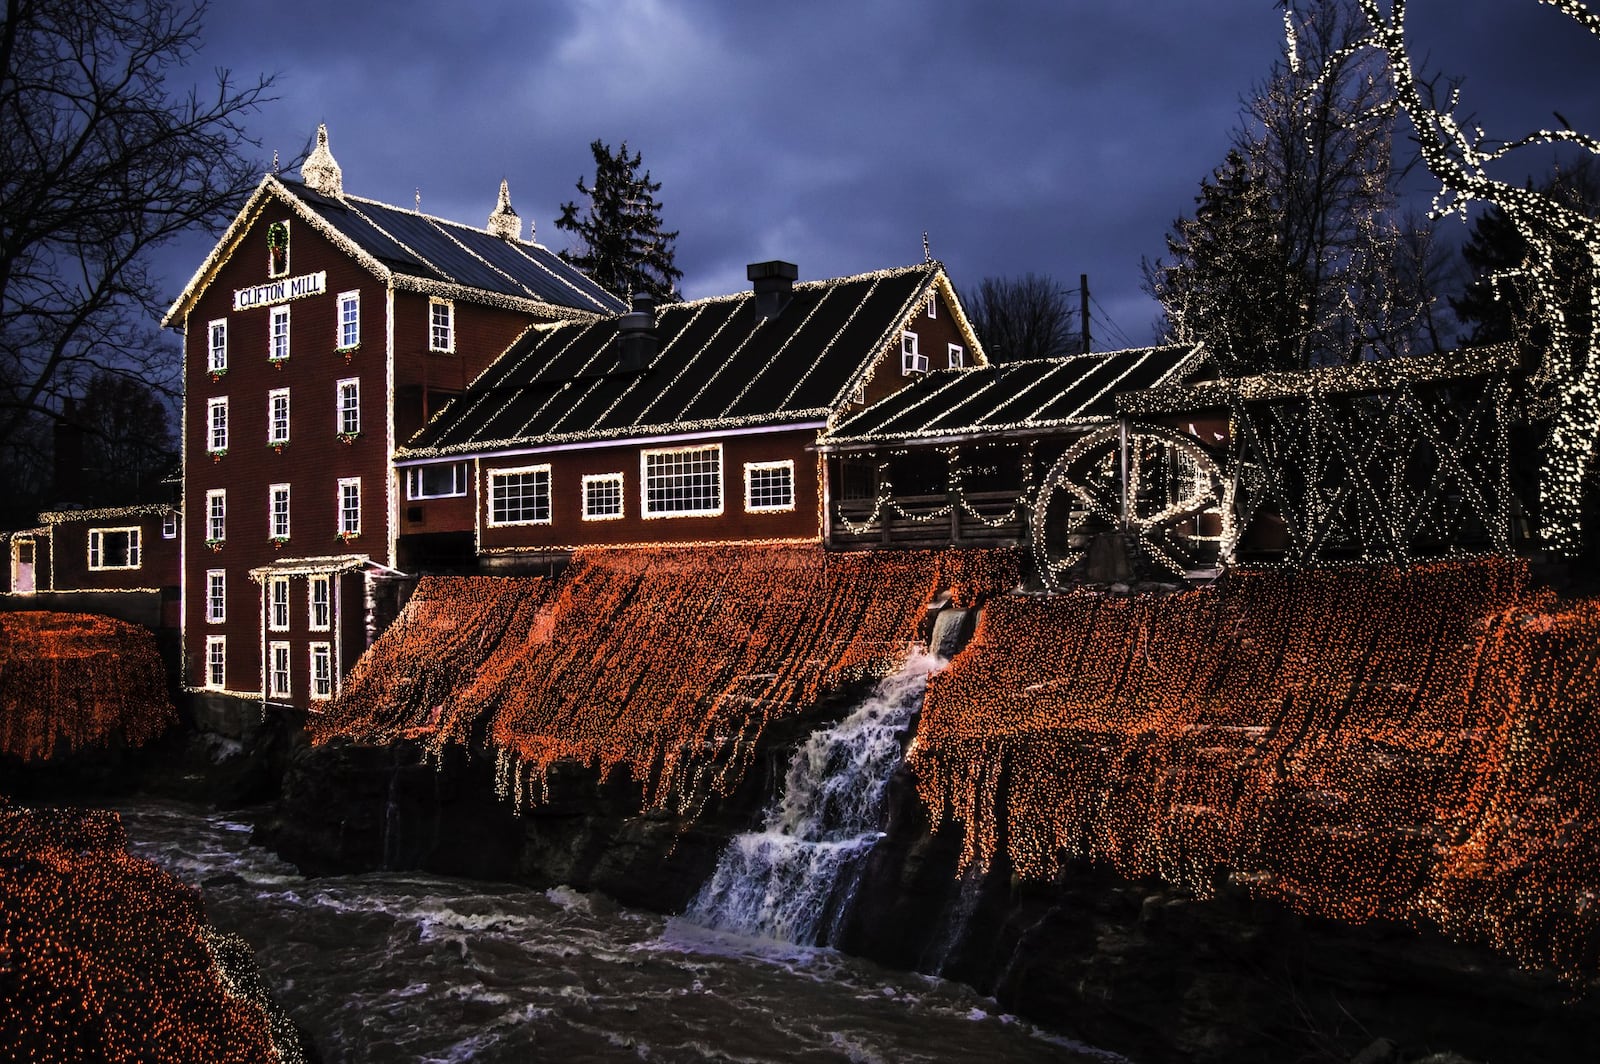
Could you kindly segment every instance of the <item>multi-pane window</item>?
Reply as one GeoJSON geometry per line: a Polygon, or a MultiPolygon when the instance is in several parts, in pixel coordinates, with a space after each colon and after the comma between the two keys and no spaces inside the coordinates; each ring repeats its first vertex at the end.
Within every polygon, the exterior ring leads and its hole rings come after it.
{"type": "Polygon", "coordinates": [[[721,444],[703,446],[641,451],[642,513],[644,517],[710,516],[722,514],[721,444]]]}
{"type": "Polygon", "coordinates": [[[902,335],[902,374],[908,376],[915,374],[925,373],[929,370],[928,356],[919,353],[918,336],[915,332],[905,331],[902,335]]]}
{"type": "Polygon", "coordinates": [[[273,361],[286,360],[290,354],[290,307],[285,305],[270,307],[269,359],[273,361]]]}
{"type": "Polygon", "coordinates": [[[964,346],[957,344],[951,342],[948,346],[948,368],[962,368],[964,365],[964,346]]]}
{"type": "Polygon", "coordinates": [[[931,319],[937,318],[937,312],[938,300],[936,296],[929,300],[926,310],[927,317],[931,319]]]}
{"type": "Polygon", "coordinates": [[[489,475],[490,499],[489,521],[492,526],[545,523],[551,522],[551,466],[543,465],[518,469],[493,471],[489,475]]]}
{"type": "Polygon", "coordinates": [[[227,319],[211,320],[208,324],[208,372],[219,373],[227,370],[227,319]]]}
{"type": "Polygon", "coordinates": [[[310,643],[310,666],[311,688],[310,695],[312,699],[327,699],[332,697],[332,665],[330,644],[325,642],[310,643]]]}
{"type": "Polygon", "coordinates": [[[344,435],[351,435],[359,433],[361,429],[359,378],[352,378],[337,381],[337,432],[344,435]]]}
{"type": "Polygon", "coordinates": [[[431,299],[430,304],[430,314],[429,347],[431,351],[453,352],[453,302],[441,299],[431,299]]]}
{"type": "Polygon", "coordinates": [[[583,516],[584,520],[602,520],[617,519],[624,516],[623,499],[623,474],[619,472],[597,475],[582,476],[583,516]]]}
{"type": "Polygon", "coordinates": [[[462,462],[409,467],[406,471],[407,491],[408,499],[413,500],[461,496],[467,494],[467,464],[462,462]]]}
{"type": "Polygon", "coordinates": [[[328,631],[331,626],[331,590],[330,577],[326,575],[313,575],[308,578],[309,628],[314,631],[328,631]]]}
{"type": "Polygon", "coordinates": [[[338,531],[340,535],[351,536],[360,534],[361,528],[361,483],[359,478],[343,478],[338,481],[338,531]]]}
{"type": "Polygon", "coordinates": [[[269,487],[269,515],[270,537],[274,539],[287,539],[290,535],[290,484],[274,484],[269,487]]]}
{"type": "Polygon", "coordinates": [[[268,429],[268,445],[275,445],[287,443],[290,437],[290,390],[286,388],[269,390],[268,429]]]}
{"type": "Polygon", "coordinates": [[[771,462],[746,463],[744,467],[745,477],[745,509],[750,512],[773,511],[789,511],[795,509],[794,478],[794,465],[792,460],[771,462]]]}
{"type": "Polygon", "coordinates": [[[350,349],[358,345],[360,340],[360,330],[359,291],[351,291],[338,294],[338,329],[337,348],[342,349],[350,349]]]}
{"type": "Polygon", "coordinates": [[[219,543],[226,538],[226,489],[215,489],[207,492],[207,542],[219,543]]]}
{"type": "Polygon", "coordinates": [[[286,642],[271,642],[269,646],[269,692],[272,697],[290,698],[290,645],[286,642]]]}
{"type": "Polygon", "coordinates": [[[226,575],[224,570],[215,569],[206,571],[206,619],[208,623],[224,623],[226,619],[226,575]]]}
{"type": "Polygon", "coordinates": [[[226,644],[224,636],[207,636],[205,641],[206,659],[206,666],[205,686],[214,689],[221,689],[225,687],[226,644]]]}
{"type": "Polygon", "coordinates": [[[169,512],[163,515],[162,536],[165,539],[173,539],[177,538],[178,532],[178,514],[175,512],[169,512]]]}
{"type": "Polygon", "coordinates": [[[271,577],[268,583],[269,604],[269,629],[276,631],[284,631],[289,629],[289,577],[271,577]]]}
{"type": "Polygon", "coordinates": [[[226,451],[228,447],[228,435],[229,405],[227,397],[209,399],[207,405],[208,441],[207,450],[214,454],[226,451]]]}
{"type": "Polygon", "coordinates": [[[89,568],[93,570],[110,569],[135,569],[140,567],[140,529],[136,527],[108,529],[91,529],[88,534],[88,552],[89,568]]]}

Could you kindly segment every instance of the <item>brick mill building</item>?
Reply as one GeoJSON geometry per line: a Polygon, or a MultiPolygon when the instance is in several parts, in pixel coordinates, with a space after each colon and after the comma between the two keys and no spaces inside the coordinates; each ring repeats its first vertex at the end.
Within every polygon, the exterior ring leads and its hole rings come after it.
{"type": "Polygon", "coordinates": [[[172,306],[163,323],[182,331],[184,353],[182,591],[185,684],[190,687],[301,707],[333,695],[382,618],[385,585],[398,571],[396,554],[404,487],[391,464],[395,450],[533,324],[615,315],[626,306],[540,245],[524,239],[504,182],[486,228],[476,228],[346,194],[323,128],[297,180],[269,173],[172,306]]]}

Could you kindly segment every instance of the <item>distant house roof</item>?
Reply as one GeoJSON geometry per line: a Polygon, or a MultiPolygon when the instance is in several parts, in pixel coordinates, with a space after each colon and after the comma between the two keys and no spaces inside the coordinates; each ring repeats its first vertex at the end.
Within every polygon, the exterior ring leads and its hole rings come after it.
{"type": "Polygon", "coordinates": [[[211,282],[218,268],[231,256],[250,224],[276,195],[300,219],[394,288],[562,317],[616,313],[626,309],[622,300],[606,291],[541,244],[500,237],[488,231],[360,197],[326,195],[297,180],[269,173],[164,317],[162,325],[179,324],[211,282]]]}
{"type": "MultiPolygon", "coordinates": [[[[944,270],[937,262],[843,278],[794,284],[790,300],[774,319],[762,319],[752,292],[662,306],[656,310],[655,333],[659,347],[643,369],[626,370],[619,359],[619,319],[531,326],[500,359],[396,453],[398,461],[577,443],[803,424],[821,427],[871,371],[878,356],[899,346],[901,326],[937,286],[952,307],[957,305],[944,270]]],[[[963,321],[961,326],[979,360],[983,352],[963,321]]]]}
{"type": "Polygon", "coordinates": [[[818,444],[825,450],[854,450],[890,443],[936,444],[983,436],[1025,435],[1102,424],[1117,417],[1116,394],[1182,381],[1195,374],[1207,359],[1200,347],[1191,345],[1174,345],[994,364],[983,367],[935,371],[842,422],[823,435],[818,444]]]}

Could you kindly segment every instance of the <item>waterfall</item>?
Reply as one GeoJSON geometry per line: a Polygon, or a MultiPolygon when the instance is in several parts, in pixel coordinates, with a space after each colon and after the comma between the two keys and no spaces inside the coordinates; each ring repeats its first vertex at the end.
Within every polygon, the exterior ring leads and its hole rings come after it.
{"type": "MultiPolygon", "coordinates": [[[[734,836],[723,853],[714,874],[687,909],[687,919],[713,929],[803,945],[821,945],[833,940],[844,921],[870,849],[882,836],[883,798],[891,774],[902,758],[904,736],[920,708],[928,677],[945,664],[945,658],[915,651],[896,672],[883,680],[866,700],[835,726],[814,732],[793,755],[781,798],[768,810],[762,830],[734,836]]],[[[930,645],[953,650],[950,626],[965,623],[964,611],[946,610],[938,615],[930,645]]]]}

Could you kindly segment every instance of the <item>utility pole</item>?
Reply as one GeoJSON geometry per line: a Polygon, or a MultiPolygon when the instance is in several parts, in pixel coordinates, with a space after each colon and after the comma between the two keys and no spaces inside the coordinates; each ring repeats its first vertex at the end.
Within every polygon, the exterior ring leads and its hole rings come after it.
{"type": "Polygon", "coordinates": [[[1080,324],[1082,344],[1082,352],[1088,354],[1091,350],[1090,314],[1089,310],[1090,302],[1088,282],[1088,277],[1085,273],[1080,275],[1080,324]]]}

